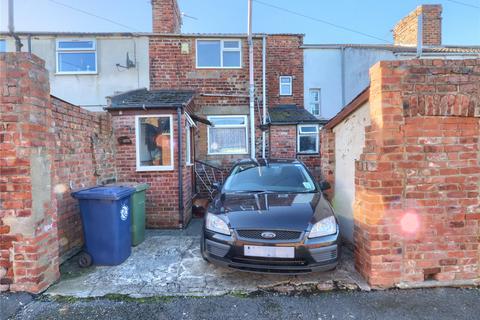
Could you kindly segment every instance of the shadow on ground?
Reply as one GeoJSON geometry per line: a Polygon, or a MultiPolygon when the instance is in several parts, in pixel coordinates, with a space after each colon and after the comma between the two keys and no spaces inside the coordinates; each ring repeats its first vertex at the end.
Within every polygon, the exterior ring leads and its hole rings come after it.
{"type": "Polygon", "coordinates": [[[215,296],[227,294],[252,294],[264,292],[274,292],[289,293],[327,291],[336,289],[369,290],[368,286],[354,269],[352,252],[344,250],[339,266],[334,271],[293,276],[246,273],[215,266],[204,261],[201,257],[199,248],[201,220],[194,220],[186,230],[148,230],[144,242],[132,250],[132,254],[122,265],[111,267],[98,266],[82,269],[78,268],[75,257],[63,264],[61,270],[63,278],[49,289],[45,294],[78,297],[96,297],[115,294],[133,297],[171,296],[215,296]]]}

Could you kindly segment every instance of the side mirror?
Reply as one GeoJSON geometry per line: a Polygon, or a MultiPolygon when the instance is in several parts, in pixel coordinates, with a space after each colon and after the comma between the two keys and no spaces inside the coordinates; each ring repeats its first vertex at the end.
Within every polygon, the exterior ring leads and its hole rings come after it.
{"type": "Polygon", "coordinates": [[[326,190],[331,189],[331,186],[329,182],[325,180],[322,180],[319,185],[321,191],[325,191],[326,190]]]}
{"type": "Polygon", "coordinates": [[[215,182],[212,184],[213,188],[217,191],[220,191],[222,186],[223,185],[219,182],[215,182]]]}

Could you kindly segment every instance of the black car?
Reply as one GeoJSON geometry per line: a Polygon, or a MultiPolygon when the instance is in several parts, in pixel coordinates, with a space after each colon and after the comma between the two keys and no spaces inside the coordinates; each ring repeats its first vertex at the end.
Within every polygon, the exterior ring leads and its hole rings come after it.
{"type": "Polygon", "coordinates": [[[219,192],[208,208],[205,219],[201,244],[202,256],[209,262],[245,271],[295,274],[316,271],[332,270],[336,267],[340,252],[340,240],[338,224],[331,206],[322,193],[323,189],[329,188],[328,183],[324,182],[319,186],[303,163],[296,160],[243,160],[234,165],[223,186],[216,185],[219,192]]]}

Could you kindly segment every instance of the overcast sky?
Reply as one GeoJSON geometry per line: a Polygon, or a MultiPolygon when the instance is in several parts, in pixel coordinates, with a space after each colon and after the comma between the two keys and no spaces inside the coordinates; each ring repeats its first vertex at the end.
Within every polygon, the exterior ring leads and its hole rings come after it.
{"type": "MultiPolygon", "coordinates": [[[[443,7],[443,44],[480,45],[480,0],[453,0],[427,1],[405,0],[254,0],[253,13],[253,28],[255,32],[289,32],[306,34],[305,43],[383,43],[392,40],[391,30],[395,23],[418,5],[424,3],[441,3],[443,7]],[[275,8],[268,7],[264,3],[273,5],[311,17],[317,21],[275,8]],[[356,30],[356,33],[341,28],[356,30]]],[[[149,0],[15,0],[15,23],[17,31],[151,31],[151,8],[149,0]],[[61,5],[59,2],[117,22],[115,24],[61,5]]],[[[183,32],[246,32],[247,0],[179,0],[181,11],[197,19],[184,17],[183,32]]],[[[0,29],[7,30],[7,0],[0,0],[0,29]]]]}

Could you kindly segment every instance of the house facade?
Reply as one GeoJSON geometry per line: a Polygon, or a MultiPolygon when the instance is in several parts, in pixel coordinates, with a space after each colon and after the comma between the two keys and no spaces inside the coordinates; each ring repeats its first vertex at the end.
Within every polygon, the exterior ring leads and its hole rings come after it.
{"type": "MultiPolygon", "coordinates": [[[[107,104],[106,97],[116,93],[149,86],[148,34],[125,33],[41,32],[18,32],[22,45],[21,52],[31,52],[44,60],[46,68],[49,72],[49,78],[52,94],[62,99],[91,111],[102,111],[107,104]]],[[[12,52],[16,51],[15,39],[6,33],[0,33],[0,51],[12,52]]]]}
{"type": "Polygon", "coordinates": [[[396,24],[393,30],[393,44],[303,44],[305,77],[304,86],[304,107],[320,119],[331,119],[348,103],[363,91],[369,84],[369,70],[377,61],[394,60],[406,60],[418,58],[441,59],[470,59],[480,57],[480,48],[473,46],[443,46],[441,42],[442,27],[441,22],[442,5],[423,5],[418,7],[396,24]]]}

